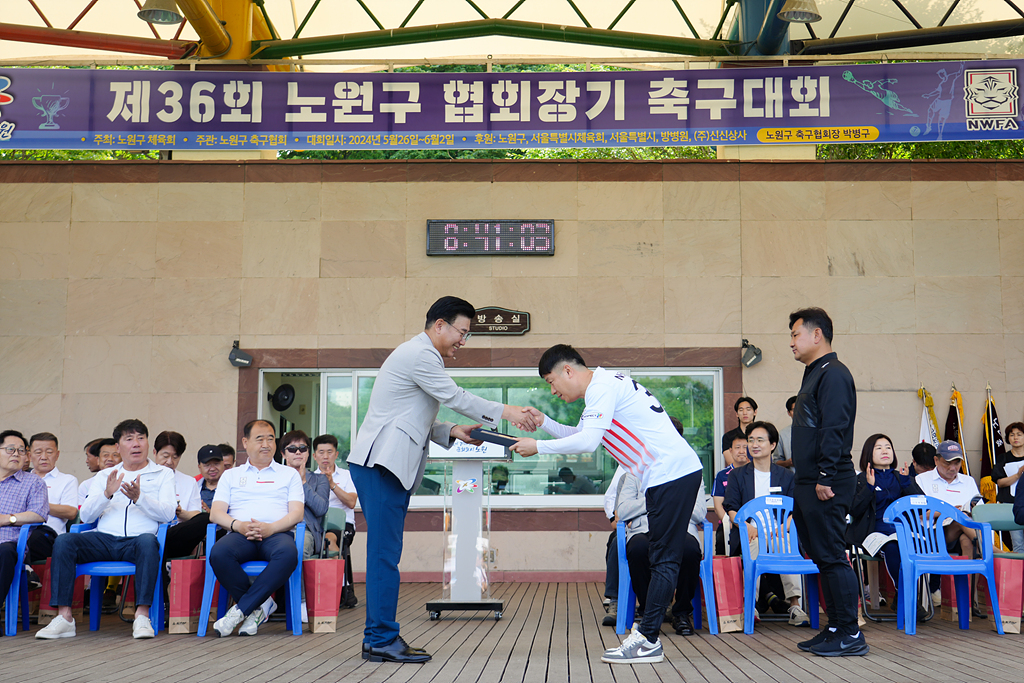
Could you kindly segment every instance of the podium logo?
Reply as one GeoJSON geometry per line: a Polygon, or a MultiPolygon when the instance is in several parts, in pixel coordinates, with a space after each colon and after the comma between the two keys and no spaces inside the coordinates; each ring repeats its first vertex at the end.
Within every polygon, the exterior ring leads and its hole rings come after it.
{"type": "Polygon", "coordinates": [[[477,489],[478,485],[477,479],[474,478],[466,480],[455,480],[456,487],[455,494],[472,493],[477,489]]]}
{"type": "Polygon", "coordinates": [[[1019,92],[1016,68],[1003,68],[999,69],[979,69],[965,71],[964,92],[967,128],[971,131],[986,131],[1018,130],[1019,100],[1019,92]]]}

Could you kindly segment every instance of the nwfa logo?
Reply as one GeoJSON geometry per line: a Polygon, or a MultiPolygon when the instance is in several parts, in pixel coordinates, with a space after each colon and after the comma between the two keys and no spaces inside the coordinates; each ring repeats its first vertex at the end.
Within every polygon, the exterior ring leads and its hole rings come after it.
{"type": "Polygon", "coordinates": [[[983,69],[969,70],[965,71],[964,91],[967,129],[971,131],[989,131],[1018,130],[1019,101],[1016,68],[1004,68],[1002,69],[983,69]]]}

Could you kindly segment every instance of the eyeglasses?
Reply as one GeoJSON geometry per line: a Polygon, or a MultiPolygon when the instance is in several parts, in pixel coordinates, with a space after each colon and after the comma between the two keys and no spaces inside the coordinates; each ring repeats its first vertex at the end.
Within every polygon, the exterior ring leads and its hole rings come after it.
{"type": "Polygon", "coordinates": [[[13,454],[23,455],[26,453],[26,449],[23,447],[5,446],[1,448],[9,455],[15,455],[13,454]]]}
{"type": "Polygon", "coordinates": [[[285,451],[292,454],[300,453],[304,453],[308,452],[308,446],[304,445],[291,445],[287,447],[286,446],[285,451]]]}
{"type": "Polygon", "coordinates": [[[461,340],[465,342],[469,340],[472,336],[472,332],[468,331],[463,331],[446,321],[445,323],[461,334],[461,340]]]}
{"type": "Polygon", "coordinates": [[[748,443],[753,444],[762,445],[770,442],[765,438],[748,438],[748,443]]]}

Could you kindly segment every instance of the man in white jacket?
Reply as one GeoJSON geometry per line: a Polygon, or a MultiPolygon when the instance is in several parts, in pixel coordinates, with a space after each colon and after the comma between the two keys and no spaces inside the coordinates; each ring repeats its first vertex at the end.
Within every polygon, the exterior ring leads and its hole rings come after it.
{"type": "Polygon", "coordinates": [[[80,511],[82,523],[97,523],[96,532],[64,534],[58,537],[54,547],[51,576],[51,606],[57,607],[58,613],[51,623],[36,633],[36,638],[51,639],[75,637],[76,625],[71,613],[76,564],[101,561],[124,561],[136,564],[136,607],[132,638],[152,638],[155,634],[149,615],[160,567],[160,553],[156,534],[160,525],[174,519],[176,504],[173,471],[149,461],[148,427],[139,420],[129,419],[118,424],[112,433],[122,459],[121,464],[97,474],[90,482],[89,492],[80,511]]]}

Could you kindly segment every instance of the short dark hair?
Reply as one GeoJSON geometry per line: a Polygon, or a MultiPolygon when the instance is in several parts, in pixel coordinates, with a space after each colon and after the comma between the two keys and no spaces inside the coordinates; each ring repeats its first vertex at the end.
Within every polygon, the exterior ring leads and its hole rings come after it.
{"type": "Polygon", "coordinates": [[[734,411],[738,411],[740,406],[743,402],[749,403],[755,412],[758,410],[758,406],[756,402],[752,397],[742,396],[735,401],[734,407],[734,411]]]}
{"type": "Polygon", "coordinates": [[[786,402],[785,406],[787,411],[793,410],[798,396],[791,396],[786,402]]]}
{"type": "Polygon", "coordinates": [[[41,432],[31,436],[28,445],[30,448],[35,441],[52,441],[59,450],[59,445],[58,438],[54,434],[47,432],[41,432]]]}
{"type": "Polygon", "coordinates": [[[218,445],[224,457],[231,456],[233,459],[236,453],[236,452],[234,447],[227,443],[222,443],[218,445]]]}
{"type": "Polygon", "coordinates": [[[457,317],[462,316],[472,319],[476,314],[475,308],[467,300],[452,296],[445,296],[434,302],[429,309],[426,315],[425,329],[429,328],[438,320],[443,320],[450,324],[454,322],[457,317]]]}
{"type": "Polygon", "coordinates": [[[251,431],[254,425],[258,423],[263,423],[269,425],[276,437],[276,430],[272,422],[264,419],[254,419],[244,425],[243,430],[243,434],[244,438],[248,439],[250,437],[251,431]]]}
{"type": "Polygon", "coordinates": [[[91,455],[91,450],[94,445],[99,442],[103,440],[102,436],[101,438],[97,438],[90,441],[86,444],[83,450],[91,455]]]}
{"type": "Polygon", "coordinates": [[[551,347],[543,353],[539,361],[538,366],[539,375],[543,378],[552,372],[557,365],[566,363],[570,363],[586,367],[586,363],[581,355],[576,349],[569,345],[565,344],[558,344],[551,347]]]}
{"type": "Polygon", "coordinates": [[[864,472],[869,464],[874,468],[872,456],[874,448],[878,440],[883,439],[887,440],[892,448],[893,452],[893,462],[890,468],[895,470],[898,466],[895,447],[891,438],[885,434],[877,433],[868,437],[863,446],[860,461],[860,470],[864,472]]]}
{"type": "Polygon", "coordinates": [[[809,330],[820,329],[826,341],[831,344],[833,337],[833,324],[831,319],[827,313],[822,309],[817,307],[813,307],[798,310],[790,314],[789,319],[789,328],[791,329],[797,321],[802,320],[803,326],[809,330]]]}
{"type": "Polygon", "coordinates": [[[759,428],[763,429],[767,432],[770,443],[777,445],[779,442],[779,433],[776,427],[772,423],[764,421],[756,421],[748,425],[746,432],[748,437],[752,434],[754,430],[759,428]]]}
{"type": "Polygon", "coordinates": [[[320,445],[325,444],[331,445],[336,450],[338,450],[338,441],[336,437],[330,434],[322,434],[315,438],[312,443],[312,450],[316,450],[320,445]]]}
{"type": "Polygon", "coordinates": [[[684,427],[681,421],[677,418],[673,416],[669,416],[671,422],[673,426],[679,434],[680,436],[684,436],[684,427]]]}
{"type": "Polygon", "coordinates": [[[97,458],[101,449],[106,446],[115,446],[116,448],[118,442],[111,438],[100,438],[102,439],[97,439],[92,442],[89,447],[89,454],[97,458]]]}
{"type": "Polygon", "coordinates": [[[1018,422],[1020,421],[1011,423],[1006,427],[1004,433],[1007,441],[1011,432],[1015,430],[1022,431],[1020,432],[1024,433],[1024,422],[1018,422]]]}
{"type": "Polygon", "coordinates": [[[139,434],[148,437],[148,428],[141,420],[135,419],[128,419],[117,424],[113,431],[112,436],[115,442],[119,442],[123,435],[139,434]]]}
{"type": "Polygon", "coordinates": [[[175,449],[176,455],[180,457],[184,454],[186,447],[186,442],[181,434],[173,431],[162,431],[156,438],[154,442],[155,451],[158,452],[169,445],[175,449]]]}
{"type": "Polygon", "coordinates": [[[22,433],[16,430],[5,430],[0,433],[0,443],[3,443],[8,437],[13,436],[19,438],[23,443],[27,448],[28,443],[26,439],[22,433]]]}
{"type": "Polygon", "coordinates": [[[730,449],[736,441],[741,440],[745,443],[747,438],[747,434],[742,428],[737,428],[732,431],[732,438],[730,444],[730,449]]]}
{"type": "Polygon", "coordinates": [[[296,442],[304,442],[307,448],[311,449],[311,441],[308,435],[302,430],[294,430],[286,433],[280,439],[278,446],[279,451],[283,451],[289,444],[296,442]]]}
{"type": "Polygon", "coordinates": [[[925,442],[920,442],[912,450],[912,457],[916,465],[920,465],[929,469],[935,468],[934,458],[937,454],[937,450],[931,443],[925,442]]]}

